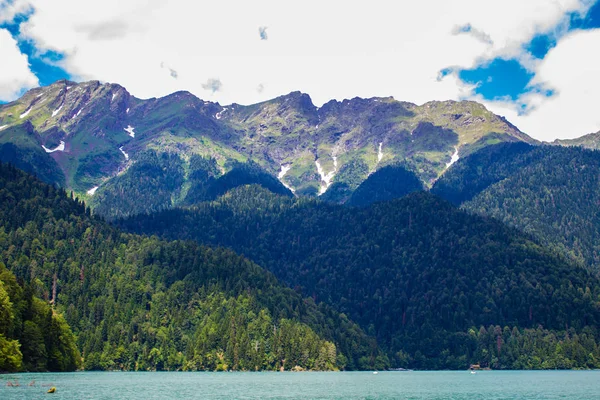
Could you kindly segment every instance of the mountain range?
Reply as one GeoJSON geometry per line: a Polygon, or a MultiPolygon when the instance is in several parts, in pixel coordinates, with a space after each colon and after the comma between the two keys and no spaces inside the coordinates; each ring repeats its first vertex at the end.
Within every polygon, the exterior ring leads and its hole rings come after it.
{"type": "Polygon", "coordinates": [[[476,102],[430,102],[420,106],[387,98],[333,100],[317,108],[308,95],[296,92],[254,105],[225,105],[201,100],[185,91],[157,99],[138,100],[117,84],[60,82],[31,90],[16,101],[0,106],[0,162],[0,226],[0,370],[292,370],[381,369],[387,368],[462,369],[472,364],[498,369],[600,368],[600,213],[600,154],[597,150],[598,134],[541,144],[476,102]]]}
{"type": "Polygon", "coordinates": [[[581,147],[596,150],[600,149],[600,130],[599,132],[587,134],[577,138],[573,139],[564,139],[562,140],[558,139],[552,142],[552,144],[566,146],[570,146],[581,147]]]}
{"type": "Polygon", "coordinates": [[[355,99],[329,102],[317,108],[306,93],[295,92],[258,104],[247,106],[235,104],[225,106],[200,99],[187,92],[178,92],[162,98],[142,100],[130,95],[125,88],[115,84],[102,84],[96,81],[81,83],[60,81],[52,85],[31,90],[16,101],[0,106],[0,155],[26,170],[35,173],[47,182],[59,184],[82,195],[100,193],[112,179],[127,173],[132,165],[148,151],[167,152],[180,158],[181,170],[169,190],[171,207],[183,203],[190,186],[190,158],[195,155],[214,160],[218,174],[228,173],[236,163],[253,162],[266,172],[277,177],[292,193],[314,197],[326,194],[329,201],[344,202],[371,173],[386,165],[401,163],[414,172],[426,186],[430,186],[453,162],[487,145],[509,141],[536,142],[501,117],[495,115],[476,102],[430,102],[420,106],[387,98],[355,99]]]}

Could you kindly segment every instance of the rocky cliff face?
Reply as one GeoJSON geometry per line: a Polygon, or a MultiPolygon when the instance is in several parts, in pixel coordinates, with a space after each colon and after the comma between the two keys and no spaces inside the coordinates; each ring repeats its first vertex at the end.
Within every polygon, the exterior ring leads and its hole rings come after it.
{"type": "Polygon", "coordinates": [[[202,100],[187,92],[177,92],[163,98],[142,100],[130,95],[125,88],[115,84],[102,84],[96,81],[80,83],[60,81],[52,85],[31,90],[18,100],[0,107],[0,144],[10,144],[36,154],[50,165],[56,164],[64,176],[64,185],[81,193],[94,189],[130,167],[145,150],[176,153],[185,161],[195,154],[215,159],[222,172],[229,170],[232,161],[254,161],[299,195],[317,196],[327,193],[331,201],[344,201],[360,183],[376,170],[386,165],[400,163],[414,171],[427,186],[456,160],[484,146],[500,142],[534,141],[505,120],[474,102],[430,102],[420,106],[387,98],[333,100],[317,108],[306,93],[294,92],[262,103],[246,106],[235,104],[225,106],[202,100]]]}

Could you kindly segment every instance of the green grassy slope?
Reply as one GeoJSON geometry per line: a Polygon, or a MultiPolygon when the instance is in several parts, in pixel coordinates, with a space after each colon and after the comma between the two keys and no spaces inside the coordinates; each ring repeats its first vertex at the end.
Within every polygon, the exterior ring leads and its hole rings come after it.
{"type": "MultiPolygon", "coordinates": [[[[233,162],[254,162],[299,195],[313,197],[332,191],[324,198],[332,202],[344,202],[369,175],[385,165],[401,163],[409,166],[427,187],[443,173],[454,156],[463,157],[478,149],[495,143],[516,141],[535,142],[505,120],[473,102],[431,102],[420,106],[388,98],[354,99],[329,102],[317,109],[307,94],[295,92],[262,103],[246,106],[235,104],[225,106],[199,99],[188,92],[177,92],[163,98],[142,100],[132,97],[122,86],[94,81],[80,83],[60,81],[52,85],[31,90],[16,101],[0,106],[0,127],[6,142],[17,146],[13,153],[26,153],[37,146],[37,154],[42,145],[54,150],[63,140],[65,149],[51,154],[63,174],[53,180],[81,195],[94,188],[106,185],[137,162],[146,151],[176,154],[186,162],[194,155],[215,159],[222,173],[229,172],[233,162]],[[17,132],[24,123],[35,136],[25,144],[17,132]]],[[[38,162],[23,163],[33,172],[48,180],[38,162]]],[[[184,193],[191,184],[184,175],[179,191],[184,193]]],[[[12,156],[23,160],[28,156],[12,156]]]]}

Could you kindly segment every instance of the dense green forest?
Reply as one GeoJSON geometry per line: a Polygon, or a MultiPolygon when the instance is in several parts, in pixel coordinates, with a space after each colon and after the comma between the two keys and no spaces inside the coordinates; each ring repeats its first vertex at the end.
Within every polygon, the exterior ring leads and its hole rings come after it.
{"type": "Polygon", "coordinates": [[[600,264],[600,161],[600,151],[550,146],[534,147],[523,144],[513,144],[489,147],[458,162],[455,169],[449,170],[431,191],[462,206],[467,211],[496,218],[533,236],[546,246],[551,247],[577,262],[597,271],[600,264]]]}
{"type": "Polygon", "coordinates": [[[490,186],[506,178],[535,159],[531,153],[537,147],[521,142],[516,143],[504,143],[486,147],[464,158],[460,159],[437,180],[431,189],[431,192],[449,201],[455,205],[459,205],[471,199],[490,186]]]}
{"type": "Polygon", "coordinates": [[[90,202],[96,213],[108,219],[121,217],[140,213],[157,211],[171,207],[173,196],[184,180],[184,166],[179,156],[175,154],[163,153],[158,154],[152,151],[148,151],[139,155],[139,157],[127,171],[111,180],[107,184],[100,187],[92,198],[90,202]]]}
{"type": "Polygon", "coordinates": [[[343,165],[335,176],[335,178],[333,182],[326,192],[318,197],[323,201],[341,204],[347,202],[351,195],[356,189],[369,175],[369,165],[364,161],[360,159],[352,159],[343,165]]]}
{"type": "Polygon", "coordinates": [[[240,186],[251,184],[259,185],[274,193],[287,196],[292,196],[292,192],[288,189],[277,179],[265,171],[257,164],[251,161],[245,163],[237,162],[230,163],[230,171],[221,176],[214,172],[216,163],[214,159],[208,159],[197,156],[193,156],[191,166],[192,174],[191,187],[187,194],[185,201],[186,204],[193,204],[204,201],[213,200],[225,194],[230,190],[240,186]]]}
{"type": "Polygon", "coordinates": [[[237,188],[214,202],[200,204],[190,209],[176,209],[120,221],[121,226],[135,232],[158,234],[171,239],[193,239],[203,243],[230,247],[270,270],[283,281],[319,301],[329,303],[358,323],[386,349],[393,365],[430,369],[449,368],[465,368],[471,363],[491,363],[496,368],[546,368],[556,364],[559,356],[571,366],[583,368],[599,364],[578,358],[571,358],[559,348],[565,342],[598,360],[598,333],[600,289],[598,278],[552,251],[546,249],[519,232],[494,220],[468,214],[432,194],[420,192],[411,194],[402,199],[379,203],[360,209],[327,204],[312,200],[280,197],[258,187],[237,188]],[[492,363],[490,352],[483,354],[483,342],[468,332],[492,325],[511,331],[512,358],[500,357],[492,363]],[[526,357],[551,352],[553,356],[538,363],[526,357]],[[572,341],[571,330],[581,336],[586,331],[585,341],[572,341]],[[538,341],[538,335],[555,340],[538,341]],[[529,353],[532,345],[537,353],[529,353]]]}
{"type": "Polygon", "coordinates": [[[35,286],[40,283],[35,281],[23,287],[17,282],[16,277],[0,261],[0,371],[18,371],[22,369],[29,371],[74,371],[80,364],[80,356],[76,346],[74,336],[62,315],[56,313],[49,303],[34,296],[35,286]]]}
{"type": "Polygon", "coordinates": [[[272,274],[229,250],[207,248],[191,242],[166,242],[158,239],[126,234],[93,217],[82,202],[70,198],[64,191],[45,184],[11,166],[0,165],[0,260],[8,268],[0,275],[6,296],[0,292],[0,321],[2,370],[67,370],[75,368],[80,361],[73,353],[80,350],[84,369],[123,370],[228,370],[309,369],[316,370],[386,368],[388,361],[375,342],[344,315],[336,313],[329,307],[301,297],[297,292],[281,285],[272,274]],[[72,330],[77,348],[73,346],[67,323],[72,330]],[[55,343],[58,331],[62,332],[63,342],[55,343]],[[22,364],[19,368],[19,350],[22,355],[22,364]]]}
{"type": "Polygon", "coordinates": [[[557,332],[544,329],[540,327],[521,330],[514,328],[495,326],[490,326],[486,328],[482,327],[478,330],[469,328],[468,335],[473,344],[473,357],[481,367],[497,369],[565,369],[582,368],[597,369],[599,365],[600,348],[597,342],[597,332],[595,328],[587,327],[578,333],[575,329],[557,332]]]}
{"type": "Polygon", "coordinates": [[[373,203],[400,198],[412,192],[423,190],[423,185],[417,176],[411,171],[400,165],[385,166],[375,172],[359,185],[345,204],[352,206],[366,206],[373,203]]]}
{"type": "Polygon", "coordinates": [[[133,165],[122,174],[117,176],[101,186],[90,200],[90,204],[96,214],[108,220],[144,213],[149,213],[171,208],[177,205],[190,205],[202,201],[213,200],[238,186],[249,184],[258,184],[277,194],[292,196],[291,192],[277,179],[265,171],[257,164],[251,161],[245,163],[234,161],[227,163],[228,172],[223,175],[214,158],[207,158],[194,154],[186,161],[175,153],[157,153],[153,151],[146,151],[138,155],[133,165]]]}
{"type": "Polygon", "coordinates": [[[20,125],[6,128],[0,131],[0,160],[6,163],[10,163],[18,168],[30,173],[34,174],[43,181],[51,184],[64,185],[66,183],[64,174],[55,160],[39,146],[38,142],[40,137],[31,123],[28,121],[20,125]]]}
{"type": "Polygon", "coordinates": [[[116,222],[132,234],[126,234],[93,216],[84,203],[10,166],[0,166],[0,309],[0,370],[72,370],[76,368],[111,370],[312,370],[388,368],[459,369],[475,364],[496,369],[600,368],[600,283],[595,269],[599,220],[593,205],[599,203],[600,153],[573,148],[535,147],[520,143],[487,147],[458,161],[427,194],[410,171],[394,166],[382,168],[359,186],[347,203],[361,208],[344,207],[306,198],[293,198],[284,186],[253,163],[232,163],[224,176],[214,159],[194,156],[186,162],[174,155],[148,153],[125,173],[104,188],[104,213],[109,219],[145,212],[151,213],[116,222]],[[190,184],[182,191],[148,192],[148,179],[162,187],[179,176],[190,184]],[[175,204],[195,204],[188,209],[165,210],[175,204]],[[136,234],[160,235],[168,241],[136,234]],[[462,207],[462,212],[437,194],[462,207]],[[507,227],[504,221],[526,232],[507,227]]]}

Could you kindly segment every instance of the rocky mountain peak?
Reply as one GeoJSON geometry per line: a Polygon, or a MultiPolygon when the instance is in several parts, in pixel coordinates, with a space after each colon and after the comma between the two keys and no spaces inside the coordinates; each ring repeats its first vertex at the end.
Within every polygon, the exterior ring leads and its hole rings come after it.
{"type": "Polygon", "coordinates": [[[292,110],[297,111],[303,114],[313,114],[317,112],[317,107],[313,103],[311,97],[307,94],[299,91],[295,91],[285,95],[281,96],[271,101],[274,104],[278,104],[279,110],[283,111],[292,110]]]}
{"type": "Polygon", "coordinates": [[[138,155],[148,150],[177,154],[187,159],[194,153],[214,160],[224,172],[233,161],[252,161],[276,176],[299,195],[315,195],[333,189],[343,199],[373,172],[386,165],[401,163],[415,170],[424,183],[429,184],[439,176],[452,161],[488,144],[504,141],[533,141],[515,127],[477,103],[464,101],[433,101],[420,106],[388,97],[359,98],[331,100],[318,109],[308,94],[295,91],[261,103],[245,106],[234,104],[224,106],[200,99],[188,91],[179,91],[160,98],[137,99],[121,85],[96,81],[82,82],[59,81],[49,86],[30,90],[19,100],[0,107],[0,129],[30,122],[39,136],[37,146],[55,149],[63,141],[70,157],[61,157],[61,151],[49,153],[60,165],[66,176],[67,184],[76,189],[86,191],[108,180],[134,163],[138,155]]]}

